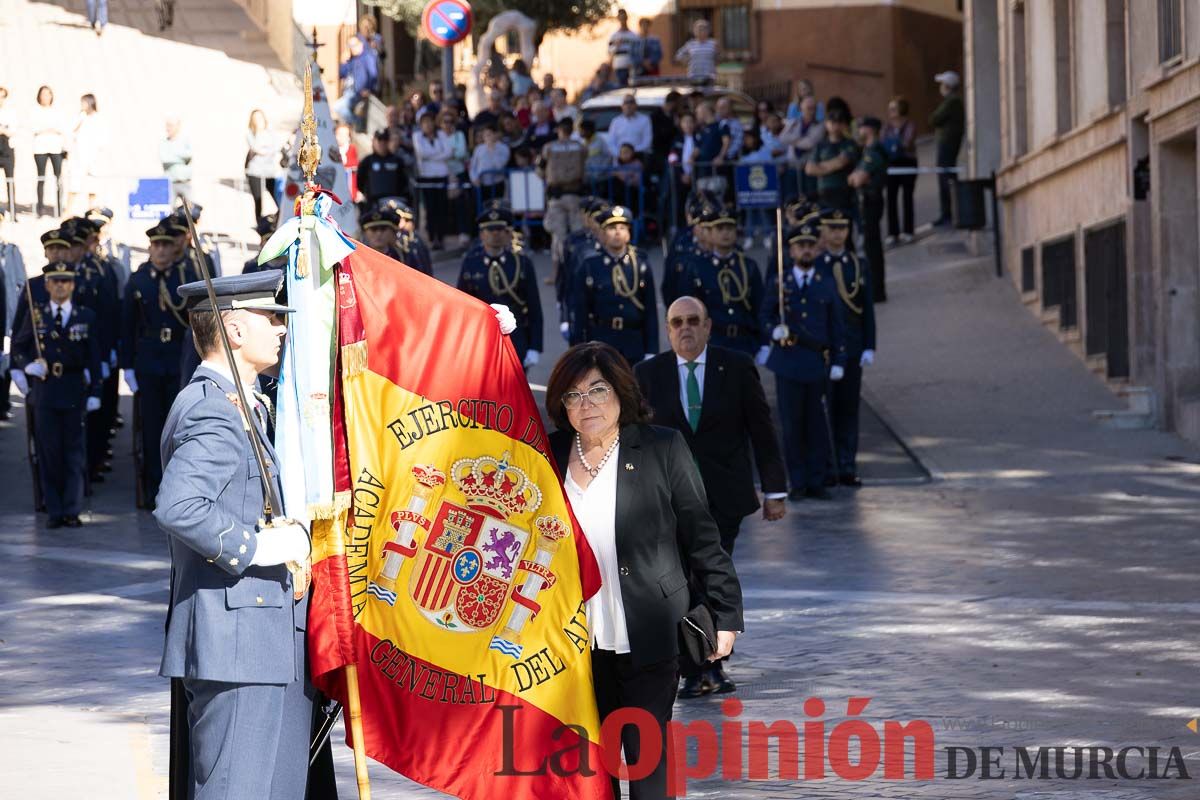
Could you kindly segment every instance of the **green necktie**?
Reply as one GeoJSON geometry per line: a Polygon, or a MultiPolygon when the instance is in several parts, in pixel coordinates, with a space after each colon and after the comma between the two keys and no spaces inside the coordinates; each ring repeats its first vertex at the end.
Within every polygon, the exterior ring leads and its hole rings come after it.
{"type": "Polygon", "coordinates": [[[697,430],[700,420],[702,403],[699,383],[695,373],[698,363],[689,360],[686,364],[688,371],[686,390],[687,394],[687,413],[688,421],[693,431],[697,430]]]}

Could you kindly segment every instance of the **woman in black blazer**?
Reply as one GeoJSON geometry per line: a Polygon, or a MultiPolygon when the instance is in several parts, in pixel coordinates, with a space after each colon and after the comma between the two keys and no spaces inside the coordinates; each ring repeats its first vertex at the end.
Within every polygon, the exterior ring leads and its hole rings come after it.
{"type": "MultiPolygon", "coordinates": [[[[689,609],[688,572],[702,589],[718,630],[716,658],[728,655],[743,625],[741,590],[731,559],[720,546],[718,529],[710,513],[701,478],[685,441],[677,431],[645,424],[649,413],[629,364],[613,347],[591,341],[569,349],[557,363],[547,385],[547,412],[559,429],[549,438],[572,508],[595,554],[603,580],[602,589],[586,604],[592,641],[593,678],[601,721],[617,708],[636,707],[649,711],[659,723],[663,743],[653,773],[631,784],[631,799],[667,798],[666,724],[670,720],[678,681],[678,624],[689,609]]],[[[654,754],[642,754],[637,727],[627,725],[621,734],[627,764],[639,764],[654,754]]],[[[614,777],[614,796],[620,797],[619,781],[614,777]]]]}

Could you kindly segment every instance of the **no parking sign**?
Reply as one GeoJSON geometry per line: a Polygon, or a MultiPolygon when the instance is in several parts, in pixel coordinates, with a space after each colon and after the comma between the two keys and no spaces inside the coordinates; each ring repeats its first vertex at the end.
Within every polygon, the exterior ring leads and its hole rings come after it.
{"type": "Polygon", "coordinates": [[[464,0],[432,0],[425,7],[422,16],[422,27],[425,33],[433,43],[442,47],[449,47],[465,39],[470,33],[473,22],[473,16],[469,3],[464,0]]]}

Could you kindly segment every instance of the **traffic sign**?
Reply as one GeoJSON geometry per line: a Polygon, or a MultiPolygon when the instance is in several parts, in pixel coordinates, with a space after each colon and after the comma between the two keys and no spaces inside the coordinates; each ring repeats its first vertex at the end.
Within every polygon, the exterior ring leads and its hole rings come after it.
{"type": "Polygon", "coordinates": [[[470,33],[473,21],[473,16],[469,3],[465,0],[430,0],[422,13],[422,29],[433,43],[442,47],[449,47],[465,39],[470,33]]]}

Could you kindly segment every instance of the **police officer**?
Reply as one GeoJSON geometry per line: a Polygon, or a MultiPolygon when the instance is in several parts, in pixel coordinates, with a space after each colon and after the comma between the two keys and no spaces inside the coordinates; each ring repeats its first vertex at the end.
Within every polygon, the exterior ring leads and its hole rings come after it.
{"type": "MultiPolygon", "coordinates": [[[[832,281],[816,268],[818,232],[812,225],[805,224],[789,230],[786,238],[790,251],[790,268],[783,273],[783,316],[776,301],[763,303],[762,328],[771,332],[772,344],[760,349],[758,361],[775,374],[779,417],[791,488],[789,499],[800,500],[806,497],[828,501],[832,496],[824,486],[830,454],[831,429],[826,402],[826,382],[842,380],[846,361],[843,309],[832,281]]],[[[777,298],[776,277],[773,272],[767,287],[767,297],[777,298]]]]}
{"type": "Polygon", "coordinates": [[[401,256],[400,260],[415,269],[428,275],[433,276],[433,261],[430,249],[416,231],[415,217],[411,208],[401,200],[388,200],[385,205],[392,208],[397,215],[399,223],[396,243],[401,256]]]}
{"type": "Polygon", "coordinates": [[[715,218],[717,204],[703,195],[695,195],[689,201],[686,216],[688,227],[684,235],[680,235],[675,238],[665,260],[661,290],[664,306],[669,307],[675,300],[689,292],[688,277],[692,262],[706,258],[711,248],[708,226],[706,222],[715,218]]]}
{"type": "Polygon", "coordinates": [[[311,547],[304,527],[284,519],[260,529],[257,524],[264,515],[264,483],[252,443],[257,440],[266,462],[266,478],[279,496],[277,459],[265,430],[265,412],[249,391],[259,373],[275,365],[286,328],[280,315],[291,310],[275,302],[283,273],[274,270],[214,279],[219,317],[209,305],[203,283],[186,285],[177,293],[191,301],[190,318],[204,361],[171,407],[162,436],[161,459],[165,467],[154,518],[167,535],[172,563],[171,595],[160,676],[182,679],[187,704],[193,798],[305,798],[313,690],[307,679],[304,632],[308,595],[296,599],[297,584],[286,563],[306,561],[311,547]],[[224,357],[217,324],[227,330],[234,363],[224,357]],[[250,408],[243,416],[234,381],[242,382],[250,408]]]}
{"type": "Polygon", "coordinates": [[[15,366],[13,381],[23,393],[28,395],[34,410],[34,435],[41,488],[48,517],[48,527],[79,527],[85,485],[86,453],[83,417],[100,409],[100,343],[95,333],[96,313],[72,302],[77,274],[68,263],[57,261],[47,265],[42,272],[48,300],[37,304],[14,335],[13,350],[15,366]]]}
{"type": "Polygon", "coordinates": [[[886,302],[884,251],[880,226],[885,205],[884,196],[887,180],[888,156],[879,141],[881,121],[874,117],[866,117],[859,122],[859,132],[862,156],[848,179],[849,185],[857,190],[860,223],[862,227],[864,251],[871,275],[871,287],[875,302],[886,302]]]}
{"type": "MultiPolygon", "coordinates": [[[[212,235],[197,230],[199,251],[206,260],[210,276],[217,277],[223,274],[220,251],[212,235]]],[[[185,258],[188,247],[193,244],[190,230],[182,206],[169,217],[171,223],[177,231],[177,258],[185,258]]],[[[199,225],[203,208],[199,204],[191,203],[190,208],[193,224],[199,225]]]]}
{"type": "MultiPolygon", "coordinates": [[[[279,256],[261,265],[259,264],[257,255],[253,256],[244,263],[242,274],[250,274],[268,269],[285,269],[287,262],[287,253],[286,251],[279,256]]],[[[275,229],[270,219],[266,217],[261,217],[254,228],[260,239],[260,249],[274,233],[275,229]]]]}
{"type": "Polygon", "coordinates": [[[763,279],[757,264],[737,248],[737,222],[732,213],[724,210],[706,212],[704,219],[711,247],[710,253],[693,257],[688,262],[687,280],[692,284],[688,293],[702,301],[708,310],[712,323],[711,340],[713,344],[741,351],[753,357],[765,341],[759,329],[759,316],[763,295],[763,279]]]}
{"type": "Polygon", "coordinates": [[[517,326],[511,335],[513,345],[526,370],[536,365],[543,349],[543,317],[536,274],[532,260],[525,254],[514,252],[510,244],[512,217],[505,209],[493,208],[484,212],[476,219],[482,241],[482,249],[469,254],[463,260],[457,288],[489,304],[507,305],[515,317],[517,326]]]}
{"type": "Polygon", "coordinates": [[[364,240],[369,247],[399,262],[406,263],[397,246],[397,238],[399,227],[399,217],[395,210],[387,207],[376,207],[369,210],[360,217],[360,226],[363,232],[364,240]]]}
{"type": "Polygon", "coordinates": [[[836,472],[830,479],[855,488],[862,485],[855,468],[858,445],[859,413],[863,367],[873,364],[876,343],[876,332],[871,273],[866,263],[845,247],[850,224],[842,212],[834,210],[827,213],[822,222],[823,236],[827,249],[817,257],[817,269],[836,287],[846,324],[845,334],[846,354],[844,379],[833,384],[829,403],[836,451],[834,461],[836,472]]]}
{"type": "Polygon", "coordinates": [[[162,475],[159,447],[161,435],[169,409],[180,389],[181,354],[188,325],[185,305],[179,294],[179,286],[192,281],[194,271],[178,253],[179,230],[167,218],[147,231],[149,242],[149,261],[140,266],[127,285],[122,307],[122,332],[119,350],[119,363],[126,382],[135,396],[135,413],[140,414],[140,437],[135,435],[135,449],[140,448],[142,469],[139,478],[140,497],[139,507],[152,509],[162,475]]]}
{"type": "Polygon", "coordinates": [[[645,257],[629,244],[632,231],[632,215],[625,206],[612,206],[600,222],[603,240],[603,250],[586,258],[572,284],[572,306],[573,323],[571,344],[594,340],[613,345],[631,365],[658,353],[658,318],[653,276],[645,257]]]}
{"type": "Polygon", "coordinates": [[[117,243],[111,237],[111,225],[115,213],[108,207],[97,207],[87,211],[86,218],[98,227],[96,243],[93,252],[108,265],[116,277],[119,297],[123,294],[124,287],[131,274],[131,251],[127,245],[117,243]]]}
{"type": "Polygon", "coordinates": [[[582,207],[583,228],[580,234],[570,241],[562,269],[558,273],[555,288],[560,320],[560,331],[569,342],[572,336],[571,332],[576,325],[571,310],[572,288],[585,260],[589,257],[602,251],[600,217],[608,212],[609,203],[601,198],[591,197],[585,201],[582,207]]]}

